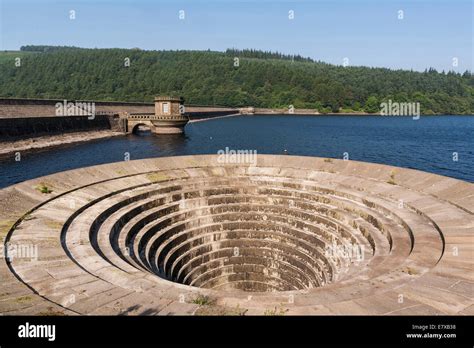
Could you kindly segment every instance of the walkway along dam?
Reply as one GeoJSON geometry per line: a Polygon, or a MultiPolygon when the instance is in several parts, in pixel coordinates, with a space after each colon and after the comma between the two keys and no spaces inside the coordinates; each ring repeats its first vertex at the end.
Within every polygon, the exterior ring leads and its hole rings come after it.
{"type": "Polygon", "coordinates": [[[127,161],[78,169],[31,180],[0,190],[0,232],[7,255],[0,263],[0,312],[5,315],[32,314],[36,315],[143,314],[261,314],[275,313],[315,315],[353,314],[384,315],[419,314],[474,314],[473,282],[474,185],[463,181],[418,171],[368,163],[309,157],[259,155],[253,165],[220,163],[216,154],[127,161]]]}
{"type": "Polygon", "coordinates": [[[0,140],[14,139],[20,137],[32,137],[84,131],[110,130],[117,132],[130,133],[135,131],[141,125],[147,126],[155,133],[181,133],[185,124],[189,121],[240,114],[240,109],[227,107],[184,105],[183,99],[166,96],[156,96],[154,103],[93,101],[75,100],[41,99],[0,98],[0,140]]]}

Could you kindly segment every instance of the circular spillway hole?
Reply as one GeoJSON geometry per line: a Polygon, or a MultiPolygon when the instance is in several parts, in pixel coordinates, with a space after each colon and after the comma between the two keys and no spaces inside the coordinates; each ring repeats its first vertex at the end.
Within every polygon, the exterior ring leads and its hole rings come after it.
{"type": "MultiPolygon", "coordinates": [[[[347,229],[334,222],[334,213],[324,205],[316,194],[312,202],[308,202],[308,194],[303,193],[301,198],[296,192],[281,190],[277,199],[265,189],[251,184],[235,187],[208,182],[217,187],[182,193],[170,192],[166,198],[148,203],[135,210],[134,214],[142,214],[146,217],[134,223],[129,234],[135,236],[125,241],[129,249],[134,251],[134,260],[149,271],[169,281],[195,287],[219,290],[240,290],[254,292],[294,291],[320,287],[335,281],[335,273],[343,266],[344,261],[337,255],[327,255],[328,245],[341,245],[354,238],[347,229]],[[284,197],[285,192],[292,197],[284,197]]],[[[173,190],[180,191],[186,188],[174,185],[173,190]]]]}
{"type": "Polygon", "coordinates": [[[267,226],[253,222],[243,223],[237,223],[199,229],[182,234],[162,245],[155,251],[156,247],[151,249],[152,256],[156,261],[156,268],[161,276],[173,281],[193,286],[223,290],[238,289],[248,291],[284,291],[305,289],[319,286],[323,283],[321,265],[317,263],[317,250],[312,250],[308,245],[297,248],[298,240],[278,231],[272,229],[271,223],[267,226]]]}

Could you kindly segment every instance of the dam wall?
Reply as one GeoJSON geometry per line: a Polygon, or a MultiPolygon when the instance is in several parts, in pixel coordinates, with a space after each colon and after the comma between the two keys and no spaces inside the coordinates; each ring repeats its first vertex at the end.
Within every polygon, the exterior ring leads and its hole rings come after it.
{"type": "Polygon", "coordinates": [[[0,140],[14,139],[24,137],[33,137],[46,135],[85,131],[108,130],[119,130],[119,123],[118,116],[100,115],[95,115],[94,119],[89,119],[88,116],[66,116],[60,117],[56,116],[42,117],[26,117],[4,118],[0,118],[0,140]]]}
{"type": "MultiPolygon", "coordinates": [[[[56,115],[56,103],[65,103],[65,100],[57,99],[39,99],[17,98],[0,98],[0,118],[12,118],[50,117],[56,115]]],[[[113,114],[121,112],[132,113],[153,113],[155,106],[153,102],[148,103],[140,102],[93,101],[87,100],[66,100],[69,102],[94,103],[96,114],[113,114]]],[[[197,118],[208,118],[212,117],[238,113],[240,111],[236,108],[215,106],[186,105],[185,111],[192,119],[197,118]]]]}
{"type": "MultiPolygon", "coordinates": [[[[154,113],[155,109],[154,103],[99,101],[76,100],[44,99],[36,99],[0,98],[0,139],[4,140],[12,138],[25,137],[32,137],[70,132],[105,130],[126,132],[126,114],[147,114],[154,113]],[[84,103],[94,106],[94,116],[90,118],[84,108],[77,106],[66,116],[57,115],[57,108],[58,102],[62,105],[84,103]]],[[[185,113],[192,120],[199,120],[235,114],[239,113],[238,109],[225,107],[188,105],[185,109],[185,113]]]]}
{"type": "MultiPolygon", "coordinates": [[[[0,118],[14,118],[56,116],[56,103],[64,103],[64,100],[58,99],[36,99],[4,98],[0,98],[0,118]]],[[[77,103],[75,102],[91,103],[95,103],[95,110],[97,114],[115,113],[122,112],[136,113],[145,112],[154,112],[154,103],[122,102],[95,101],[81,100],[67,100],[67,102],[77,103]]]]}
{"type": "Polygon", "coordinates": [[[199,120],[225,116],[235,114],[239,114],[239,109],[235,108],[218,107],[196,106],[186,106],[186,114],[189,116],[190,120],[199,120]]]}
{"type": "Polygon", "coordinates": [[[277,109],[261,108],[254,108],[254,114],[271,115],[275,115],[273,114],[279,115],[283,114],[288,115],[294,114],[295,115],[315,115],[320,114],[317,110],[313,109],[297,109],[295,108],[291,113],[288,108],[277,109]]]}

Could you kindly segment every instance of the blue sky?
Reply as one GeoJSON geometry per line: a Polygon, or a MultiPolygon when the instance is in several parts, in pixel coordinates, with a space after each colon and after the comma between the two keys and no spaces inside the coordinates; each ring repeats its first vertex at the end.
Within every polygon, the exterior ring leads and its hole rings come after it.
{"type": "Polygon", "coordinates": [[[342,64],[346,57],[350,65],[358,65],[421,70],[430,67],[445,71],[452,70],[462,72],[468,69],[473,71],[473,1],[469,0],[330,0],[98,0],[28,0],[0,0],[0,50],[15,50],[26,44],[70,45],[84,47],[112,47],[152,49],[171,49],[222,50],[233,47],[278,51],[289,54],[299,54],[334,64],[342,64]],[[69,10],[74,10],[76,15],[74,21],[69,18],[69,10]],[[179,10],[185,10],[185,19],[180,21],[179,10]],[[294,20],[288,18],[290,9],[294,11],[294,20]],[[398,19],[399,10],[403,10],[403,19],[398,19]],[[458,66],[453,66],[453,58],[457,58],[458,66]]]}

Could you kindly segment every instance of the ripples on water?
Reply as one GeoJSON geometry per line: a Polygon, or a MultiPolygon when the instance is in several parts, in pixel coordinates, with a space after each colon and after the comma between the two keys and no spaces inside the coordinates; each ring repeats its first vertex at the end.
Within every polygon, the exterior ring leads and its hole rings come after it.
{"type": "Polygon", "coordinates": [[[0,187],[4,187],[18,182],[53,173],[70,169],[124,160],[126,152],[130,154],[130,159],[197,154],[216,154],[218,150],[226,148],[255,150],[262,154],[282,154],[285,148],[290,155],[297,155],[342,158],[345,151],[351,160],[366,161],[416,169],[474,182],[474,116],[453,116],[421,117],[418,121],[408,117],[348,116],[271,116],[239,116],[187,124],[185,135],[154,135],[147,133],[118,137],[26,154],[22,154],[22,162],[15,162],[13,158],[0,162],[0,187]],[[457,152],[459,157],[457,162],[453,161],[453,152],[457,152]]]}

